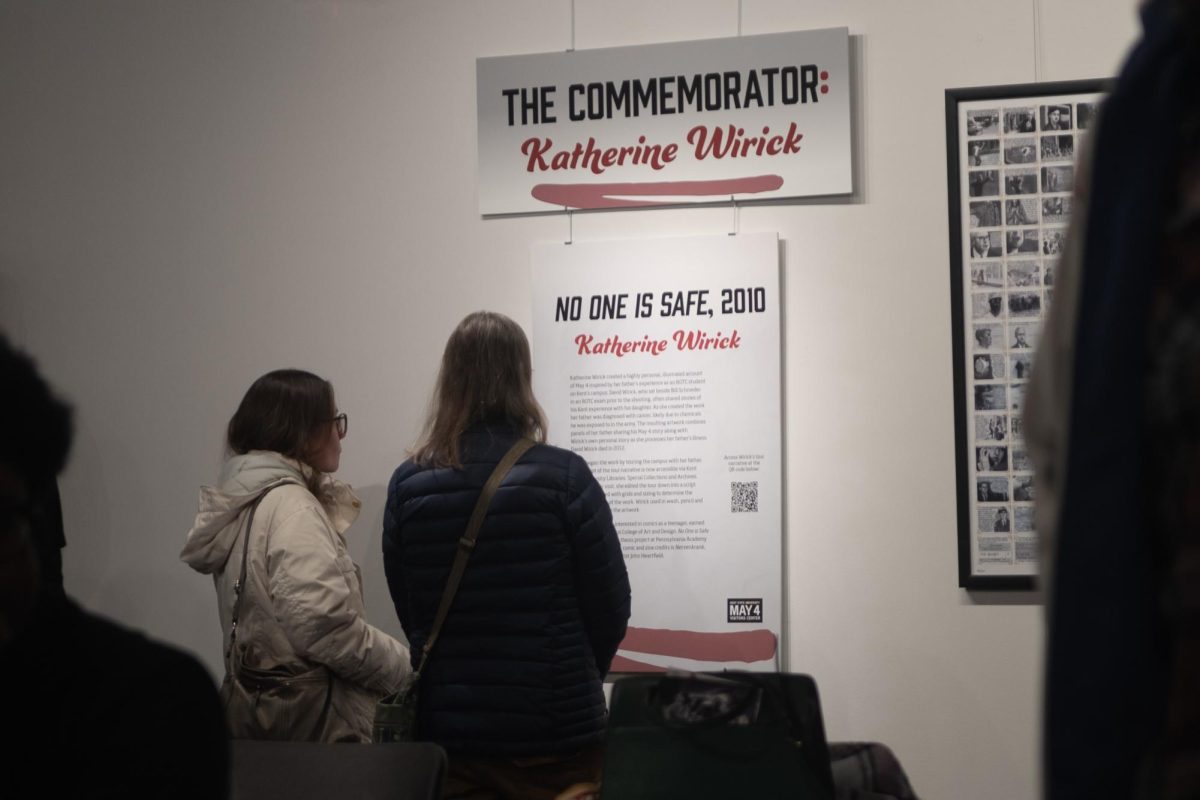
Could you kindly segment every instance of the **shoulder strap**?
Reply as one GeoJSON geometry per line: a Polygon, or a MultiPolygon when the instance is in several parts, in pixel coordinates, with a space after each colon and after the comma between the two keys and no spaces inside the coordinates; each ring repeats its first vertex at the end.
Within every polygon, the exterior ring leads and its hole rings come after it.
{"type": "Polygon", "coordinates": [[[249,506],[245,521],[242,527],[243,545],[242,560],[239,577],[234,583],[235,601],[232,613],[232,621],[230,639],[226,653],[227,660],[232,654],[236,636],[247,572],[248,554],[248,545],[253,519],[258,506],[269,491],[284,485],[302,485],[294,481],[286,480],[266,487],[249,506]]]}
{"type": "Polygon", "coordinates": [[[464,573],[467,561],[473,549],[489,505],[499,485],[515,463],[535,442],[523,437],[513,444],[495,468],[484,486],[475,506],[464,535],[460,538],[457,552],[429,635],[422,649],[421,661],[414,673],[414,680],[418,679],[420,670],[424,666],[439,635],[464,573]]]}

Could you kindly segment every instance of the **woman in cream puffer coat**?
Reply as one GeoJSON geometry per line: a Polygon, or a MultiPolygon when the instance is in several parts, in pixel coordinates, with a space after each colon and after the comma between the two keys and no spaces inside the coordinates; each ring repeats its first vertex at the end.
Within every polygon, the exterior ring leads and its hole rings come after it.
{"type": "MultiPolygon", "coordinates": [[[[369,741],[374,702],[397,687],[411,674],[407,647],[366,622],[360,572],[348,554],[344,534],[359,513],[360,503],[348,485],[329,476],[337,468],[347,419],[336,412],[331,385],[316,376],[296,370],[280,370],[264,376],[251,387],[229,426],[230,456],[223,467],[219,486],[201,488],[198,514],[180,557],[196,571],[214,575],[228,671],[230,664],[229,651],[244,545],[248,548],[245,583],[236,630],[236,654],[247,669],[297,674],[328,671],[314,699],[300,695],[300,702],[323,704],[321,709],[297,709],[296,717],[320,717],[315,729],[296,730],[287,713],[264,728],[246,721],[253,712],[226,679],[221,689],[234,738],[305,738],[326,741],[369,741]],[[258,500],[247,542],[242,539],[249,510],[258,500]]],[[[289,702],[286,688],[281,702],[289,702]]]]}

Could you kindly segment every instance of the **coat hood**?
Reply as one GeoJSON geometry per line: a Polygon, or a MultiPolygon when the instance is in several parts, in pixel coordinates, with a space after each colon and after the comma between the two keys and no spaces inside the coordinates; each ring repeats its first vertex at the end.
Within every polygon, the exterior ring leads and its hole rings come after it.
{"type": "MultiPolygon", "coordinates": [[[[235,524],[244,508],[255,501],[263,492],[282,482],[296,482],[308,488],[314,473],[311,467],[275,452],[251,451],[245,454],[232,456],[223,465],[218,486],[201,486],[197,516],[181,553],[181,559],[198,572],[209,574],[222,568],[239,536],[240,525],[235,524]]],[[[361,504],[349,486],[328,476],[322,476],[319,485],[319,498],[336,530],[343,534],[357,516],[361,504]]]]}

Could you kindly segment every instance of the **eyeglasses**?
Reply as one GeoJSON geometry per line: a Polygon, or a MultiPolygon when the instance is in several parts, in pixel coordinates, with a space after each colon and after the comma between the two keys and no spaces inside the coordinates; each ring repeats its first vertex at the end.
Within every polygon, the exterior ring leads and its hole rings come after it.
{"type": "Polygon", "coordinates": [[[348,429],[348,415],[344,412],[338,414],[330,420],[336,424],[337,432],[340,438],[344,438],[346,436],[348,429]]]}

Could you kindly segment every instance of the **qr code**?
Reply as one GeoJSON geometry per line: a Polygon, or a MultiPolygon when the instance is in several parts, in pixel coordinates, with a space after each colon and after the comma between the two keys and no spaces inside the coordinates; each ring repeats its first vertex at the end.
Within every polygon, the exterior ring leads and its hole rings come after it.
{"type": "Polygon", "coordinates": [[[731,482],[731,512],[758,512],[758,481],[753,482],[731,482]]]}

